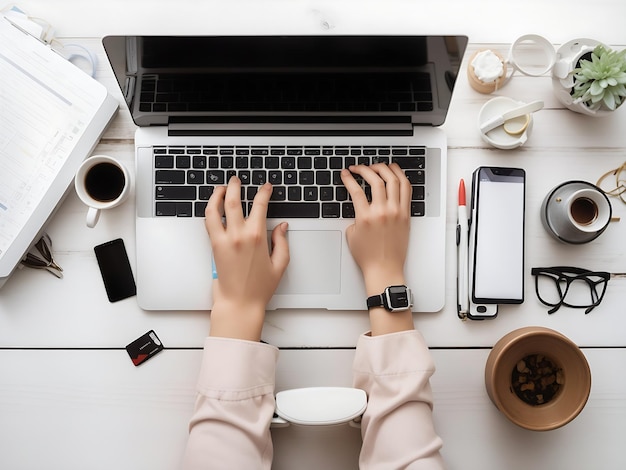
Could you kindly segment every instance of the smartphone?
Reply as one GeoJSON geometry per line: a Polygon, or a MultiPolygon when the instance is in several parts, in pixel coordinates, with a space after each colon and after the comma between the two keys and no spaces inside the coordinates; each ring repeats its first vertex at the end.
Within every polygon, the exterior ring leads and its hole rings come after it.
{"type": "Polygon", "coordinates": [[[525,170],[517,168],[491,167],[480,167],[473,173],[472,186],[470,229],[470,298],[472,303],[479,305],[504,304],[518,304],[524,301],[524,241],[525,219],[525,170]]]}
{"type": "Polygon", "coordinates": [[[106,291],[109,301],[114,302],[136,295],[136,286],[126,250],[123,240],[119,238],[94,247],[94,250],[106,291]]]}

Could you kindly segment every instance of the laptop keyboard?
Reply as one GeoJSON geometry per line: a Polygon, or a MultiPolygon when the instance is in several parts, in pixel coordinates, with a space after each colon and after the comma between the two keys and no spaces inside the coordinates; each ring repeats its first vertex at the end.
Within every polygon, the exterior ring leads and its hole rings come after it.
{"type": "MultiPolygon", "coordinates": [[[[255,195],[259,187],[267,182],[273,183],[273,191],[268,208],[268,218],[354,218],[354,208],[348,193],[340,178],[340,170],[354,164],[397,163],[404,171],[412,186],[411,217],[425,216],[426,148],[413,146],[188,146],[154,147],[155,189],[155,216],[184,217],[203,217],[207,202],[216,186],[225,185],[233,174],[241,179],[241,198],[244,215],[249,213],[255,195]]],[[[371,190],[365,181],[357,177],[367,196],[371,198],[371,190]]]]}

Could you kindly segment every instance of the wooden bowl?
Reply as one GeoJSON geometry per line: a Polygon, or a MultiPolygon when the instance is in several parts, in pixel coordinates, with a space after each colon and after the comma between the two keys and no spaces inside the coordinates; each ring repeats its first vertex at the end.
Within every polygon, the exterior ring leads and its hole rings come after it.
{"type": "Polygon", "coordinates": [[[467,65],[467,72],[468,80],[472,88],[477,91],[484,94],[489,94],[499,89],[503,86],[506,79],[507,69],[507,65],[505,60],[497,51],[491,51],[502,61],[503,69],[502,75],[495,80],[487,83],[479,79],[476,75],[472,63],[477,54],[486,50],[485,48],[477,51],[471,56],[467,65]]]}
{"type": "MultiPolygon", "coordinates": [[[[532,326],[515,330],[502,337],[494,346],[487,360],[485,371],[485,382],[488,395],[494,404],[510,421],[523,428],[535,431],[545,431],[558,428],[570,422],[582,411],[588,399],[591,386],[591,373],[587,360],[577,345],[559,332],[544,327],[532,326]],[[552,383],[550,391],[555,395],[540,404],[530,403],[528,397],[520,397],[520,371],[525,369],[527,361],[519,363],[526,358],[534,359],[538,356],[545,357],[559,375],[559,384],[552,383]]],[[[546,377],[550,374],[550,368],[539,368],[529,371],[528,377],[533,376],[533,372],[547,370],[546,377]]],[[[534,374],[534,379],[527,382],[540,383],[534,374]]],[[[538,387],[535,396],[540,395],[538,387]]],[[[528,391],[522,393],[532,393],[528,391]]]]}

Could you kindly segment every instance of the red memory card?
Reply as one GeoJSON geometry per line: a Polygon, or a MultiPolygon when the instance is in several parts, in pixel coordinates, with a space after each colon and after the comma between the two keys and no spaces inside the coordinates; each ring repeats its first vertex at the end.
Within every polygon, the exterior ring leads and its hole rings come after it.
{"type": "Polygon", "coordinates": [[[149,331],[126,346],[126,349],[134,365],[137,366],[146,361],[165,348],[153,330],[149,331]]]}

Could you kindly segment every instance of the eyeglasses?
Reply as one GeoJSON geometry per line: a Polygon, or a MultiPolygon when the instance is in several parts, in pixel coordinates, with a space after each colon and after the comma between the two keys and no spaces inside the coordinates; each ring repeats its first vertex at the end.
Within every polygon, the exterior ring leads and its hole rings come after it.
{"type": "Polygon", "coordinates": [[[574,308],[584,308],[586,315],[600,304],[605,294],[609,279],[619,277],[626,277],[626,273],[611,273],[603,271],[590,271],[586,269],[574,267],[559,266],[553,267],[532,268],[531,273],[535,278],[536,294],[541,303],[549,307],[548,314],[554,313],[562,306],[574,308]]]}
{"type": "Polygon", "coordinates": [[[48,271],[59,278],[64,277],[62,273],[63,269],[55,262],[52,256],[52,242],[48,234],[44,234],[34,246],[34,248],[29,251],[21,262],[26,267],[38,269],[44,269],[48,271]],[[35,248],[39,254],[35,253],[34,250],[35,248]]]}
{"type": "Polygon", "coordinates": [[[626,204],[626,161],[619,167],[609,171],[602,175],[597,181],[596,186],[600,187],[607,195],[618,197],[626,204]],[[606,189],[602,186],[607,186],[605,180],[611,176],[615,176],[615,184],[608,184],[610,189],[606,189]]]}

